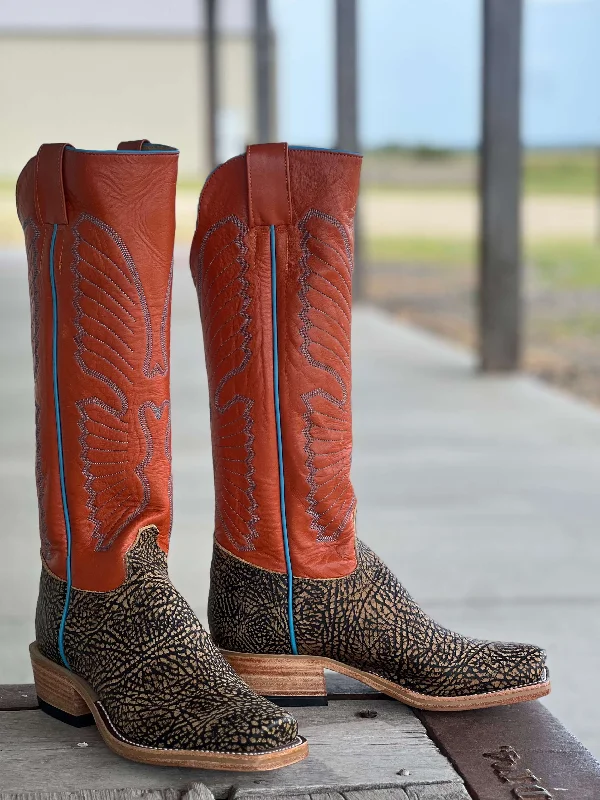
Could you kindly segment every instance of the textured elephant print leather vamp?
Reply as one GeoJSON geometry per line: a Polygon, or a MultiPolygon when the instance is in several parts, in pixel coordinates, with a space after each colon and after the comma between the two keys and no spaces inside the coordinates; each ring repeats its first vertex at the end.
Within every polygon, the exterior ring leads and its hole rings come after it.
{"type": "MultiPolygon", "coordinates": [[[[414,601],[393,574],[365,544],[357,539],[357,567],[350,575],[336,579],[293,578],[295,636],[299,654],[323,656],[387,679],[418,693],[446,697],[494,692],[538,683],[546,679],[545,652],[536,646],[475,640],[450,631],[431,620],[414,601]]],[[[209,605],[209,622],[212,635],[222,649],[244,653],[282,654],[291,652],[286,610],[287,594],[287,576],[255,567],[230,554],[217,544],[213,556],[209,605]]]]}
{"type": "MultiPolygon", "coordinates": [[[[122,586],[109,592],[72,590],[64,641],[65,652],[71,669],[92,687],[113,727],[123,739],[143,747],[240,753],[260,752],[293,743],[297,736],[297,724],[289,714],[254,694],[233,671],[222,657],[188,605],[169,580],[165,555],[156,542],[157,528],[143,530],[127,557],[127,577],[122,586]]],[[[37,644],[42,654],[56,663],[61,663],[56,644],[67,584],[43,568],[36,620],[37,644]]]]}

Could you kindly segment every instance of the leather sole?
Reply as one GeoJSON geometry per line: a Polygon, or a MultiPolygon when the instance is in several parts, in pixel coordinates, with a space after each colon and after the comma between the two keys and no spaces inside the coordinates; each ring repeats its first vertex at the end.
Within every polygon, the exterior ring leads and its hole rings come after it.
{"type": "Polygon", "coordinates": [[[244,771],[267,771],[293,764],[308,756],[308,743],[301,737],[288,747],[256,753],[245,754],[221,752],[167,749],[148,747],[130,742],[120,735],[111,722],[101,702],[86,682],[65,668],[52,662],[40,653],[36,643],[32,643],[29,648],[37,693],[41,710],[69,724],[79,727],[95,723],[104,741],[111,750],[124,758],[138,762],[163,766],[186,767],[219,770],[244,771]]]}
{"type": "Polygon", "coordinates": [[[410,690],[391,681],[328,658],[316,656],[269,655],[247,654],[221,650],[223,655],[237,673],[256,693],[271,698],[284,705],[315,704],[321,698],[326,702],[327,694],[324,671],[328,669],[355,679],[390,697],[416,709],[435,711],[462,711],[514,704],[538,699],[550,693],[551,685],[549,680],[521,687],[477,694],[447,697],[421,694],[410,690]]]}

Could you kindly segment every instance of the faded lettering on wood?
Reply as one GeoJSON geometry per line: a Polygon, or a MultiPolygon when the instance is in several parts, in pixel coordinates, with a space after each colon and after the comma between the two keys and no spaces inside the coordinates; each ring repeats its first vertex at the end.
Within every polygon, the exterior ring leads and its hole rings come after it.
{"type": "Polygon", "coordinates": [[[512,746],[503,745],[495,752],[485,752],[483,757],[491,760],[491,767],[498,779],[510,785],[514,796],[517,800],[526,800],[526,798],[538,798],[538,800],[553,800],[553,796],[550,791],[542,786],[538,777],[529,769],[520,764],[521,756],[512,746]]]}

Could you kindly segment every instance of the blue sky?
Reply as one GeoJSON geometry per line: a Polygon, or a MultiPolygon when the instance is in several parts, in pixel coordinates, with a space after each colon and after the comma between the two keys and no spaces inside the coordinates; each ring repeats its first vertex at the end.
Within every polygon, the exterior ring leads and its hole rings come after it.
{"type": "MultiPolygon", "coordinates": [[[[476,145],[479,133],[480,0],[359,0],[361,137],[364,148],[392,143],[468,147],[476,145]]],[[[523,133],[526,144],[537,146],[600,144],[600,0],[525,0],[523,133]]],[[[272,0],[272,15],[278,38],[278,86],[279,138],[302,143],[331,145],[334,137],[333,100],[333,3],[329,0],[272,0]]]]}

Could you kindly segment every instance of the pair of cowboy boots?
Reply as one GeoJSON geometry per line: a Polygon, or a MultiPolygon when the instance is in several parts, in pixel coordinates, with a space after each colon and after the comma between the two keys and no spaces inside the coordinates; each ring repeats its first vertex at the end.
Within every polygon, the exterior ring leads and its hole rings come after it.
{"type": "Polygon", "coordinates": [[[428,618],[374,553],[355,537],[356,502],[350,479],[352,443],[350,341],[353,226],[361,159],[355,155],[276,144],[254,146],[215,170],[202,189],[190,264],[199,299],[209,383],[216,508],[209,604],[210,637],[169,580],[166,564],[172,517],[169,369],[170,310],[178,151],[140,141],[123,143],[117,151],[85,151],[62,144],[43,145],[25,167],[17,184],[17,205],[27,244],[35,386],[36,466],[42,569],[32,661],[40,708],[76,726],[94,721],[109,747],[127,758],[156,764],[242,770],[271,769],[296,762],[308,754],[294,718],[262,695],[289,705],[325,698],[324,668],[350,675],[416,708],[451,710],[480,708],[541,697],[549,691],[544,652],[535,646],[472,640],[446,630],[428,618]]]}

